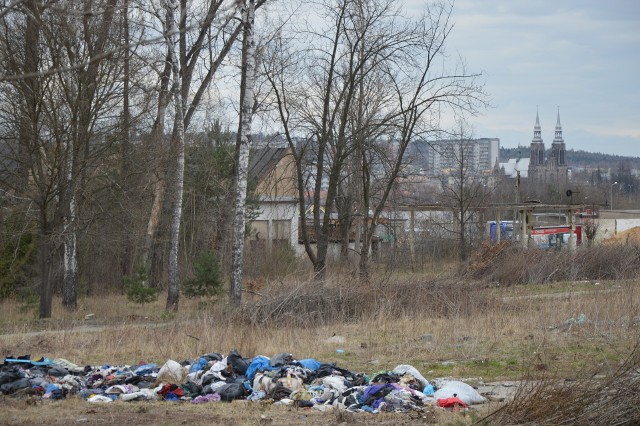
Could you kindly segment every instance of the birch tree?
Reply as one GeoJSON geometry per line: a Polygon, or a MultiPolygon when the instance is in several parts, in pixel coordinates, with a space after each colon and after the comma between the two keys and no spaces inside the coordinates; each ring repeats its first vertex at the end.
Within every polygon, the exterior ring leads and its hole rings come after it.
{"type": "MultiPolygon", "coordinates": [[[[173,181],[173,197],[169,257],[169,282],[166,309],[174,311],[178,310],[179,292],[179,280],[178,261],[184,188],[185,146],[184,136],[206,92],[233,46],[242,28],[246,28],[246,16],[239,24],[234,20],[238,10],[236,3],[220,0],[209,2],[204,19],[193,23],[194,33],[193,40],[189,35],[190,24],[188,18],[187,2],[182,0],[179,5],[175,1],[171,8],[178,7],[180,19],[177,23],[174,19],[167,20],[175,30],[170,30],[169,34],[177,34],[178,55],[173,48],[170,54],[172,58],[173,87],[172,91],[175,102],[175,114],[174,125],[171,139],[176,159],[173,181]],[[210,34],[214,27],[220,34],[219,50],[215,51],[210,34]],[[196,80],[196,76],[202,71],[203,66],[206,70],[203,78],[196,80]],[[190,97],[195,87],[195,93],[190,97]]],[[[264,3],[253,1],[245,7],[250,10],[250,20],[252,28],[255,8],[264,3]]],[[[249,101],[253,106],[253,89],[249,93],[249,101]]],[[[252,55],[256,56],[254,46],[252,55]]],[[[250,131],[250,114],[248,114],[250,131]]]]}
{"type": "MultiPolygon", "coordinates": [[[[99,119],[100,112],[105,111],[101,106],[109,106],[109,96],[113,92],[115,79],[104,76],[113,77],[108,69],[111,65],[104,66],[105,59],[88,61],[93,57],[102,57],[108,47],[108,42],[115,13],[116,0],[109,0],[104,6],[104,12],[98,20],[90,19],[89,4],[84,4],[82,23],[84,43],[77,47],[79,51],[74,51],[72,38],[75,34],[72,26],[70,34],[66,35],[67,57],[70,63],[77,58],[89,62],[88,67],[77,70],[77,81],[68,85],[70,73],[58,74],[62,78],[61,87],[72,92],[66,95],[70,101],[71,135],[66,144],[66,182],[65,213],[63,221],[64,252],[63,304],[67,309],[75,310],[77,305],[77,279],[78,274],[77,247],[77,194],[84,184],[86,177],[86,170],[90,155],[90,140],[92,136],[92,129],[99,119]],[[86,52],[86,56],[81,55],[82,50],[86,52]]],[[[75,25],[71,21],[70,26],[75,25]]]]}
{"type": "Polygon", "coordinates": [[[237,307],[241,301],[245,228],[246,200],[248,174],[249,154],[251,139],[251,129],[253,112],[256,63],[256,55],[254,35],[255,0],[245,0],[242,7],[243,38],[242,43],[242,70],[240,94],[241,106],[239,121],[239,126],[236,144],[236,159],[235,202],[234,206],[235,210],[233,226],[232,262],[230,288],[230,303],[237,307]]]}
{"type": "MultiPolygon", "coordinates": [[[[176,213],[177,194],[181,191],[180,167],[172,161],[180,158],[180,149],[179,134],[185,134],[216,76],[234,45],[242,25],[234,19],[237,11],[235,1],[227,0],[212,0],[203,4],[192,4],[181,0],[178,6],[180,19],[176,22],[169,17],[164,8],[162,23],[164,33],[171,33],[169,28],[175,24],[175,47],[169,45],[169,39],[165,43],[166,52],[162,67],[158,70],[159,84],[156,115],[149,139],[154,148],[154,168],[152,205],[147,223],[142,262],[148,272],[151,272],[153,247],[162,216],[162,208],[169,183],[169,177],[173,175],[172,200],[172,229],[176,213]],[[166,118],[172,97],[176,100],[171,82],[176,83],[176,77],[181,105],[182,113],[174,115],[173,126],[170,137],[175,156],[166,158],[163,147],[166,118]],[[173,68],[176,61],[179,74],[172,76],[173,68]],[[167,175],[167,168],[172,169],[173,173],[167,175]]],[[[177,246],[179,235],[172,230],[170,246],[170,252],[177,246]]],[[[176,297],[176,282],[172,282],[170,300],[176,297]]],[[[168,301],[167,306],[177,310],[177,302],[168,301]]],[[[176,270],[170,270],[169,276],[178,277],[176,270]]],[[[170,269],[177,267],[177,263],[172,263],[170,254],[170,269]]],[[[146,285],[155,285],[159,284],[147,281],[146,285]]]]}
{"type": "Polygon", "coordinates": [[[171,91],[175,106],[175,128],[173,140],[177,156],[175,176],[175,187],[171,223],[171,235],[169,257],[169,272],[168,293],[166,307],[166,311],[177,311],[179,299],[179,281],[178,258],[180,227],[182,216],[182,203],[183,193],[185,152],[184,129],[184,112],[185,100],[180,85],[180,77],[181,73],[175,53],[175,45],[178,38],[178,27],[175,14],[180,13],[180,21],[184,20],[182,14],[187,12],[179,7],[178,0],[167,0],[165,5],[169,24],[167,36],[167,44],[171,50],[173,82],[171,91]]]}

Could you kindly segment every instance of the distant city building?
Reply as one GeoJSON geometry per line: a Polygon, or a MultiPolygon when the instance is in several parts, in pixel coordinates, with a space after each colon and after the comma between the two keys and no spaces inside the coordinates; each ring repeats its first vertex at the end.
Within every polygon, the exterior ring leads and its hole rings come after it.
{"type": "Polygon", "coordinates": [[[500,147],[500,138],[480,138],[476,139],[461,140],[459,139],[428,141],[420,141],[419,146],[414,149],[419,154],[423,172],[427,175],[434,176],[439,176],[444,175],[463,166],[466,168],[479,172],[491,171],[498,160],[500,147]]]}
{"type": "Polygon", "coordinates": [[[528,178],[528,174],[530,161],[530,158],[516,158],[514,159],[510,159],[506,162],[499,163],[499,167],[501,172],[506,176],[512,178],[517,178],[519,172],[521,178],[528,178]]]}
{"type": "Polygon", "coordinates": [[[559,109],[555,129],[555,136],[553,140],[549,158],[545,157],[545,146],[541,134],[541,129],[538,112],[536,115],[536,122],[534,128],[534,136],[531,143],[530,154],[530,158],[528,170],[528,177],[530,181],[539,183],[550,182],[566,182],[569,175],[569,168],[566,162],[566,147],[562,135],[562,127],[560,121],[559,109]]]}

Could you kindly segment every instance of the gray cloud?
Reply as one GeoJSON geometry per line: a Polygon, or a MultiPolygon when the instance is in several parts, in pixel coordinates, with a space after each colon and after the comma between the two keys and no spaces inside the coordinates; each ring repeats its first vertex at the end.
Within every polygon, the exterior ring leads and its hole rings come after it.
{"type": "MultiPolygon", "coordinates": [[[[472,120],[477,136],[500,137],[504,146],[515,146],[519,143],[527,144],[531,141],[537,104],[539,108],[544,140],[552,141],[557,108],[559,106],[567,148],[627,155],[640,156],[640,83],[637,78],[640,67],[640,2],[617,0],[612,1],[580,0],[555,1],[495,0],[489,1],[457,0],[454,7],[453,19],[455,26],[449,46],[450,52],[460,54],[471,70],[481,70],[486,74],[487,90],[492,97],[494,106],[482,116],[472,120]]],[[[415,0],[407,2],[408,9],[417,14],[423,2],[415,0]]]]}

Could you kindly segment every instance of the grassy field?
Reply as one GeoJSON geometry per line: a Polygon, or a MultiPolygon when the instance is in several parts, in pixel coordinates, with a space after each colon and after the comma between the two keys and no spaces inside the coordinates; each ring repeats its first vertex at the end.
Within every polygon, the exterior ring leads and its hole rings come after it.
{"type": "MultiPolygon", "coordinates": [[[[428,375],[479,376],[486,380],[517,379],[527,368],[549,369],[568,375],[582,366],[617,362],[635,346],[640,330],[640,287],[637,281],[590,283],[561,283],[481,289],[451,288],[441,302],[453,306],[449,312],[430,312],[427,305],[422,313],[417,306],[391,306],[392,302],[380,301],[374,312],[346,321],[322,321],[300,324],[299,318],[289,322],[282,318],[262,324],[244,321],[221,304],[203,306],[194,301],[183,302],[179,313],[168,318],[164,313],[162,295],[157,302],[140,307],[119,296],[83,299],[77,312],[68,314],[56,305],[54,319],[39,322],[21,310],[16,302],[6,301],[1,302],[0,341],[3,355],[31,354],[35,356],[62,357],[79,364],[163,362],[169,359],[187,359],[211,351],[224,353],[237,348],[243,356],[268,355],[288,351],[301,358],[310,356],[323,360],[338,362],[356,370],[379,370],[393,367],[399,363],[411,363],[428,375]],[[344,343],[324,342],[334,335],[344,336],[344,343]],[[581,315],[588,320],[582,324],[570,322],[581,315]],[[83,320],[87,314],[93,314],[93,319],[83,320]],[[337,354],[335,349],[343,349],[345,353],[337,354]]],[[[428,289],[420,290],[419,281],[405,278],[406,282],[394,284],[400,292],[426,292],[416,298],[429,298],[428,289]]]]}
{"type": "MultiPolygon", "coordinates": [[[[132,304],[123,296],[108,296],[82,299],[75,313],[66,313],[56,300],[53,319],[39,322],[17,302],[9,300],[0,302],[0,347],[4,356],[30,354],[35,357],[65,358],[79,365],[154,362],[161,364],[170,359],[181,361],[209,352],[227,353],[235,348],[245,357],[290,352],[299,359],[309,357],[335,363],[350,370],[372,373],[409,363],[417,368],[428,379],[451,376],[473,383],[521,379],[541,376],[572,380],[587,373],[607,377],[631,354],[640,337],[640,281],[578,281],[503,287],[452,279],[440,280],[405,274],[365,285],[335,278],[319,290],[313,282],[267,283],[261,292],[269,297],[252,296],[242,311],[231,311],[223,302],[203,304],[197,301],[182,301],[179,313],[168,317],[163,311],[164,299],[142,306],[132,304]],[[322,307],[329,302],[336,308],[328,313],[322,307]]],[[[174,424],[190,418],[194,423],[259,424],[299,424],[311,421],[318,424],[375,421],[370,415],[340,418],[338,413],[320,413],[254,405],[248,410],[244,401],[207,408],[161,404],[118,404],[111,407],[95,407],[81,401],[33,403],[4,399],[1,403],[10,423],[29,423],[52,418],[91,423],[117,423],[133,417],[143,423],[174,424]]],[[[438,420],[470,422],[470,418],[436,418],[431,414],[375,417],[376,423],[407,424],[438,420]]]]}

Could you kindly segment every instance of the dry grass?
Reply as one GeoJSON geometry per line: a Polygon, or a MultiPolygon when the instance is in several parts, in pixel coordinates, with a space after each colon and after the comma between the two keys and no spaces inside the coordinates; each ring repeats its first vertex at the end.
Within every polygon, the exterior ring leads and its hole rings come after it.
{"type": "Polygon", "coordinates": [[[567,381],[560,381],[555,377],[541,377],[535,372],[531,373],[519,388],[513,400],[477,422],[481,424],[504,425],[516,424],[521,425],[557,425],[566,424],[631,425],[640,423],[640,346],[636,346],[633,352],[613,371],[603,371],[599,367],[585,369],[577,380],[567,381]]]}
{"type": "MultiPolygon", "coordinates": [[[[591,407],[599,400],[615,408],[617,400],[604,398],[609,391],[626,401],[638,394],[621,395],[626,382],[637,384],[636,376],[621,375],[638,353],[634,351],[640,340],[640,280],[560,282],[541,284],[497,286],[465,279],[420,276],[405,274],[378,280],[366,285],[345,276],[332,278],[321,287],[310,281],[259,281],[258,294],[246,294],[244,309],[232,311],[224,302],[204,304],[193,300],[182,300],[179,314],[170,317],[163,314],[165,294],[156,302],[140,307],[117,295],[82,299],[77,313],[67,314],[56,299],[52,321],[36,321],[14,301],[0,302],[0,355],[31,355],[66,358],[78,364],[164,362],[169,359],[184,360],[212,351],[224,353],[237,348],[244,357],[290,352],[299,358],[311,357],[336,363],[351,370],[372,373],[406,363],[414,365],[428,378],[448,376],[492,380],[536,378],[528,384],[545,383],[529,392],[528,410],[508,406],[486,421],[494,424],[540,422],[540,417],[554,414],[543,410],[547,398],[559,398],[591,407]],[[602,379],[583,381],[584,373],[597,371],[602,379]],[[597,400],[584,399],[589,386],[601,397],[597,400]],[[331,343],[326,340],[333,335],[344,336],[344,343],[331,343]],[[538,411],[538,419],[523,416],[538,411]],[[91,312],[96,319],[83,320],[91,312]]],[[[89,423],[109,415],[114,423],[130,418],[145,422],[174,423],[183,418],[199,423],[200,408],[174,407],[168,410],[157,404],[144,405],[145,413],[135,413],[140,405],[117,404],[117,409],[89,407],[81,402],[48,404],[47,410],[1,402],[9,414],[9,423],[31,423],[43,418],[42,412],[61,414],[59,418],[87,418],[89,423]]],[[[371,417],[351,416],[338,418],[336,414],[300,412],[274,407],[245,409],[245,405],[233,403],[216,409],[206,422],[237,424],[355,423],[370,423],[371,417]]],[[[376,421],[391,424],[411,424],[434,420],[411,416],[376,417],[376,421]]],[[[547,262],[546,253],[528,256],[527,268],[535,268],[535,261],[547,262]]],[[[437,417],[435,421],[471,423],[471,418],[437,417]]],[[[560,277],[575,265],[560,261],[560,277]]],[[[554,418],[559,425],[569,418],[570,410],[554,418]]],[[[585,423],[616,418],[585,417],[585,423]]]]}
{"type": "Polygon", "coordinates": [[[239,319],[249,323],[278,327],[282,325],[291,325],[305,327],[350,322],[378,317],[395,318],[406,316],[419,316],[428,313],[428,317],[439,318],[465,317],[493,308],[496,301],[482,291],[482,287],[472,283],[462,283],[455,281],[405,277],[367,283],[339,280],[323,285],[312,282],[295,283],[291,285],[283,285],[273,290],[267,298],[247,304],[239,319]]]}
{"type": "MultiPolygon", "coordinates": [[[[47,401],[41,402],[13,399],[0,396],[0,404],[3,408],[2,425],[46,424],[50,425],[91,424],[109,425],[136,424],[169,425],[181,424],[198,425],[253,425],[257,426],[310,424],[319,425],[349,424],[356,425],[372,424],[372,417],[369,413],[320,412],[308,409],[302,409],[241,401],[227,403],[195,405],[189,404],[115,402],[107,405],[93,405],[78,399],[69,399],[62,401],[47,401]]],[[[375,424],[398,425],[408,425],[433,423],[433,413],[408,413],[410,414],[382,413],[375,416],[375,424]]]]}
{"type": "Polygon", "coordinates": [[[79,364],[158,362],[187,359],[212,351],[225,353],[235,348],[244,356],[267,355],[288,351],[300,358],[309,357],[333,361],[353,370],[374,371],[409,362],[430,376],[481,376],[487,379],[518,378],[531,366],[571,377],[585,364],[599,363],[613,366],[629,352],[638,338],[640,326],[640,290],[637,281],[624,282],[600,291],[600,286],[578,292],[561,292],[512,295],[513,287],[499,291],[472,284],[424,282],[405,279],[374,284],[369,290],[354,285],[340,292],[336,283],[319,291],[308,284],[297,290],[301,283],[273,284],[271,298],[249,303],[242,312],[230,312],[224,304],[200,307],[195,301],[184,304],[176,318],[162,319],[162,302],[148,305],[133,316],[127,314],[132,308],[125,299],[114,296],[99,300],[84,300],[83,310],[72,316],[60,316],[52,321],[34,324],[18,323],[10,315],[17,309],[5,301],[2,307],[3,334],[0,338],[1,355],[31,354],[66,358],[79,364]],[[564,324],[570,318],[578,318],[581,313],[589,320],[584,324],[564,324]],[[343,344],[324,342],[335,333],[346,338],[343,344]],[[97,321],[77,321],[88,311],[95,313],[97,321]],[[321,307],[334,302],[329,315],[321,307]],[[347,351],[342,355],[335,352],[338,348],[347,351]]]}
{"type": "Polygon", "coordinates": [[[483,246],[474,256],[468,268],[463,275],[491,282],[496,282],[503,285],[524,284],[537,284],[560,281],[570,281],[590,279],[597,280],[611,280],[634,279],[640,278],[640,246],[612,244],[591,247],[580,247],[576,251],[564,250],[560,251],[548,250],[522,250],[517,245],[513,245],[508,242],[503,242],[499,244],[483,246]]]}

